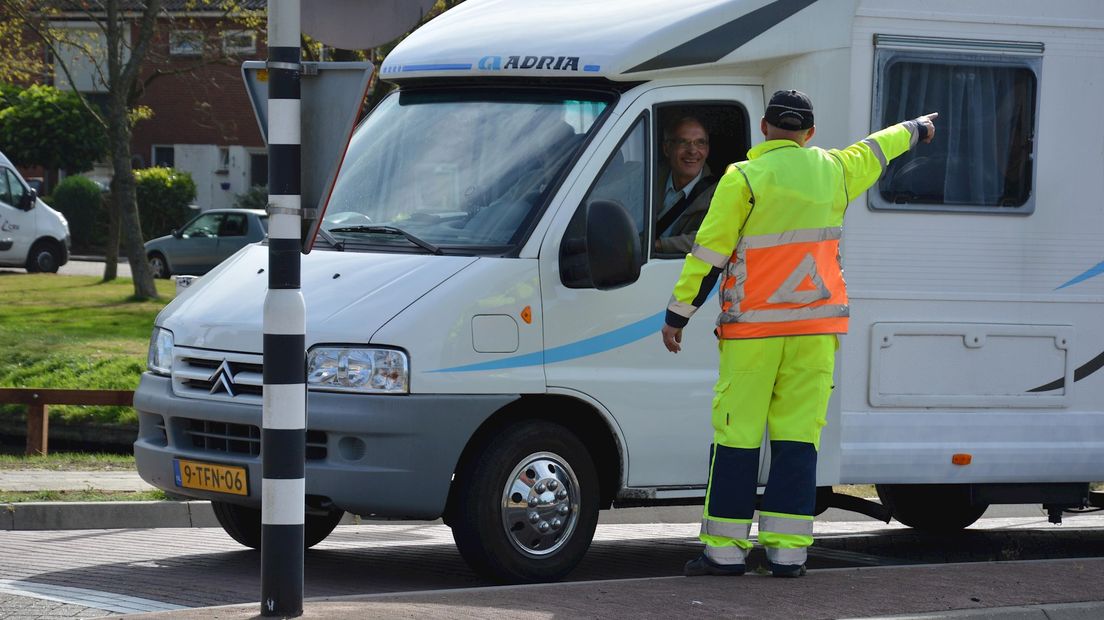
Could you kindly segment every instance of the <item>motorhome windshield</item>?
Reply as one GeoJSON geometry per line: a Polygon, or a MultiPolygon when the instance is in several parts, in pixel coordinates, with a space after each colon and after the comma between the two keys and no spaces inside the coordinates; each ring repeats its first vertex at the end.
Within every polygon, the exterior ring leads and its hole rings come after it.
{"type": "Polygon", "coordinates": [[[444,253],[503,252],[522,240],[529,223],[545,204],[562,173],[613,98],[589,92],[584,95],[527,90],[514,91],[395,92],[382,102],[355,132],[340,170],[323,221],[323,227],[347,249],[426,251],[427,246],[444,253]]]}

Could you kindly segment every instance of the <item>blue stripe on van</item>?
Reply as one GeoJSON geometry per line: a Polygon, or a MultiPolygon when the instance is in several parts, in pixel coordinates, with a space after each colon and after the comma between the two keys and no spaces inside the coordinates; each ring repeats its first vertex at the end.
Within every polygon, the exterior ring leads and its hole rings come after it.
{"type": "Polygon", "coordinates": [[[658,333],[663,324],[666,311],[662,311],[637,322],[594,337],[539,352],[515,356],[493,361],[436,370],[429,372],[463,372],[497,370],[563,362],[604,352],[626,345],[649,336],[656,336],[658,345],[658,333]]]}
{"type": "Polygon", "coordinates": [[[427,64],[405,65],[402,67],[402,71],[430,71],[453,70],[470,70],[474,66],[470,63],[465,64],[427,64]]]}
{"type": "Polygon", "coordinates": [[[1099,275],[1104,274],[1104,262],[1102,262],[1056,288],[1055,290],[1059,290],[1073,285],[1089,279],[1099,275]]]}
{"type": "MultiPolygon", "coordinates": [[[[664,324],[666,309],[642,320],[594,337],[539,352],[513,356],[498,360],[434,370],[429,373],[450,372],[467,372],[509,369],[568,361],[597,354],[627,345],[647,337],[655,336],[657,348],[661,346],[658,333],[664,324]]],[[[708,298],[710,299],[717,293],[715,288],[708,298]]]]}

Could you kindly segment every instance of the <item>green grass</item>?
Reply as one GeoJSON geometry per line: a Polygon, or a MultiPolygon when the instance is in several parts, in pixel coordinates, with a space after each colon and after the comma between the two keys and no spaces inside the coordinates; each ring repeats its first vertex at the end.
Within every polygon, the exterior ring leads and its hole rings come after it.
{"type": "Polygon", "coordinates": [[[127,455],[104,453],[59,452],[43,456],[31,456],[4,454],[0,454],[0,470],[23,470],[28,469],[62,471],[102,471],[106,470],[123,471],[132,471],[136,469],[133,455],[127,455]]]}
{"type": "Polygon", "coordinates": [[[68,502],[119,501],[164,501],[172,499],[161,490],[131,492],[115,491],[81,490],[82,491],[36,491],[20,492],[0,491],[0,504],[10,503],[60,501],[68,502]]]}
{"type": "MultiPolygon", "coordinates": [[[[78,389],[134,389],[144,368],[149,337],[155,316],[174,294],[171,281],[157,281],[162,300],[134,301],[132,280],[123,278],[104,284],[96,277],[61,276],[45,274],[23,274],[7,272],[0,275],[0,373],[0,387],[24,387],[78,389]]],[[[125,407],[88,406],[52,406],[51,419],[132,425],[137,422],[132,408],[125,407]]],[[[1,405],[0,415],[7,417],[23,412],[22,405],[1,405]]]]}

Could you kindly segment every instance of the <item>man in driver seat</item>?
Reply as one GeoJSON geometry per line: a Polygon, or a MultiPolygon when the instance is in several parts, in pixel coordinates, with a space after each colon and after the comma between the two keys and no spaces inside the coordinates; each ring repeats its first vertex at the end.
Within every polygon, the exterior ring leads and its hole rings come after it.
{"type": "Polygon", "coordinates": [[[661,206],[657,220],[654,247],[657,253],[670,254],[685,254],[691,251],[696,233],[708,210],[718,179],[713,176],[706,162],[709,154],[709,136],[701,122],[692,116],[687,116],[678,119],[664,131],[663,150],[670,172],[666,177],[659,196],[661,206]]]}

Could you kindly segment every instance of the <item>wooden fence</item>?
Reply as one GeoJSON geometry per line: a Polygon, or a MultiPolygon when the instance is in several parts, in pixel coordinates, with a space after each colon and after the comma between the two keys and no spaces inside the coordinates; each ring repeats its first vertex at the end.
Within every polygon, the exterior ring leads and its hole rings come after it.
{"type": "Polygon", "coordinates": [[[0,404],[22,404],[27,406],[27,428],[26,455],[46,455],[48,451],[48,425],[49,405],[88,405],[133,406],[134,390],[87,390],[20,388],[0,388],[0,404]]]}

